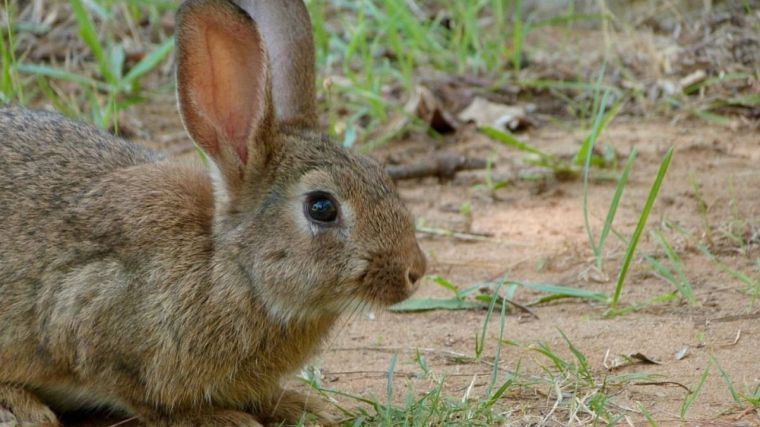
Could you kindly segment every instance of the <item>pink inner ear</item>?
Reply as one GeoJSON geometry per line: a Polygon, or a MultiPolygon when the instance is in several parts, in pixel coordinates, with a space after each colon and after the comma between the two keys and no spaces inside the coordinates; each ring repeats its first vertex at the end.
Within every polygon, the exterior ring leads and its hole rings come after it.
{"type": "MultiPolygon", "coordinates": [[[[266,91],[267,77],[267,60],[263,42],[253,22],[231,12],[229,8],[208,7],[192,11],[182,25],[185,29],[178,39],[181,60],[179,69],[180,99],[191,99],[192,102],[180,102],[187,127],[195,140],[205,151],[219,162],[226,146],[239,157],[241,164],[247,164],[251,138],[270,106],[266,91]]],[[[233,165],[219,165],[225,168],[237,168],[233,165]]]]}
{"type": "Polygon", "coordinates": [[[232,143],[243,164],[246,164],[248,160],[248,152],[247,143],[249,143],[251,123],[248,122],[245,116],[234,111],[232,111],[230,116],[225,121],[224,131],[226,139],[232,143]]]}
{"type": "Polygon", "coordinates": [[[209,88],[213,93],[210,98],[217,127],[223,134],[221,144],[230,144],[239,157],[242,163],[246,164],[248,160],[248,145],[253,125],[257,125],[261,117],[264,100],[263,79],[265,79],[264,55],[260,39],[254,29],[252,37],[245,37],[246,32],[250,34],[252,28],[226,23],[227,27],[207,27],[206,36],[209,61],[209,72],[212,83],[209,88]]]}

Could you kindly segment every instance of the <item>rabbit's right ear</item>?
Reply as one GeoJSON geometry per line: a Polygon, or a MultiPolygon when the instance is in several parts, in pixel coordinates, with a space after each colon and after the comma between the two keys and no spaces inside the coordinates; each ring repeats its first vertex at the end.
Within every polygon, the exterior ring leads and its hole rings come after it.
{"type": "Polygon", "coordinates": [[[229,1],[211,0],[187,0],[177,13],[177,79],[179,106],[184,124],[194,141],[212,158],[222,174],[228,190],[234,191],[242,182],[244,172],[249,164],[266,158],[267,133],[273,121],[269,68],[265,44],[254,22],[244,11],[229,1]]]}

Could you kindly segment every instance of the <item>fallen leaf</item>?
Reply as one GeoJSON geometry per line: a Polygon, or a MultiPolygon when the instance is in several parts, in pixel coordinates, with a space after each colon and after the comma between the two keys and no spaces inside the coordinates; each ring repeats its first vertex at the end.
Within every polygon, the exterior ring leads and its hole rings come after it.
{"type": "Polygon", "coordinates": [[[620,355],[615,358],[609,366],[607,370],[615,370],[620,369],[624,367],[639,364],[651,364],[660,365],[661,363],[639,352],[631,354],[625,355],[620,355]]]}
{"type": "Polygon", "coordinates": [[[684,347],[677,352],[676,351],[675,358],[677,360],[681,360],[685,358],[689,355],[690,347],[688,346],[684,346],[684,347]]]}
{"type": "Polygon", "coordinates": [[[404,111],[408,114],[418,117],[430,125],[431,128],[442,134],[454,132],[459,127],[459,123],[451,113],[444,109],[441,102],[428,88],[420,85],[416,86],[413,94],[404,106],[404,111]]]}
{"type": "Polygon", "coordinates": [[[705,81],[708,77],[706,72],[701,69],[691,73],[679,80],[679,85],[682,91],[688,91],[694,86],[705,81]]]}
{"type": "Polygon", "coordinates": [[[525,108],[517,106],[511,106],[495,103],[481,97],[476,97],[471,104],[458,115],[459,120],[466,122],[473,122],[479,127],[491,127],[512,132],[523,130],[534,125],[534,123],[526,114],[525,108]]]}

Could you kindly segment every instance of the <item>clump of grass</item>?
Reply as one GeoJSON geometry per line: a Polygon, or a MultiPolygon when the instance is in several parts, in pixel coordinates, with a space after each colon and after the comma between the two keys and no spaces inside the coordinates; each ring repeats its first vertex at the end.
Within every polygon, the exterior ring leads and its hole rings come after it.
{"type": "Polygon", "coordinates": [[[706,380],[710,373],[710,366],[708,365],[704,370],[698,381],[696,386],[693,390],[688,393],[681,406],[680,411],[680,418],[685,419],[688,413],[688,412],[699,396],[706,380]]]}
{"type": "MultiPolygon", "coordinates": [[[[627,247],[613,292],[609,295],[602,293],[575,288],[548,284],[534,284],[518,281],[508,281],[507,283],[548,293],[549,294],[534,303],[542,303],[560,298],[581,298],[605,303],[608,307],[606,315],[618,315],[630,311],[630,309],[619,310],[618,306],[626,279],[636,251],[637,246],[668,170],[673,154],[673,148],[670,148],[663,158],[639,217],[636,228],[627,243],[627,247]]],[[[473,309],[484,308],[484,305],[466,299],[466,297],[475,294],[483,287],[494,287],[495,283],[484,283],[462,290],[442,278],[436,278],[436,282],[454,292],[454,297],[447,299],[411,299],[390,309],[396,311],[421,311],[439,309],[473,309]]],[[[618,183],[605,223],[600,241],[597,245],[589,228],[587,228],[598,264],[606,238],[611,230],[611,225],[635,158],[634,150],[628,160],[618,183]]],[[[666,241],[662,240],[662,245],[674,266],[679,269],[679,279],[672,282],[686,299],[691,303],[696,303],[691,286],[683,273],[682,262],[666,241]]],[[[672,300],[670,296],[665,295],[649,300],[653,303],[672,300]]],[[[661,274],[668,278],[667,270],[662,270],[661,274]]],[[[662,265],[652,258],[655,262],[653,266],[662,265]]],[[[586,168],[590,167],[587,160],[586,168]]]]}
{"type": "Polygon", "coordinates": [[[0,65],[0,103],[4,104],[12,102],[24,103],[23,85],[21,84],[18,73],[16,55],[16,38],[14,32],[15,25],[13,18],[15,14],[15,5],[11,4],[8,0],[3,0],[5,11],[6,22],[2,23],[5,28],[0,27],[0,59],[2,59],[2,65],[0,65]]]}
{"type": "MultiPolygon", "coordinates": [[[[524,15],[522,0],[485,0],[474,2],[420,2],[405,0],[363,0],[355,2],[340,0],[328,2],[309,0],[307,4],[312,15],[317,49],[318,69],[323,72],[329,87],[328,97],[333,136],[342,141],[349,131],[361,142],[368,142],[374,146],[387,139],[383,126],[390,115],[403,115],[402,105],[419,82],[419,76],[426,76],[430,79],[439,74],[485,75],[493,84],[520,80],[520,71],[524,65],[525,40],[531,30],[548,25],[565,25],[577,19],[589,19],[572,15],[540,21],[524,15]]],[[[418,124],[411,120],[399,132],[415,128],[418,124]]]]}
{"type": "Polygon", "coordinates": [[[750,307],[753,307],[756,303],[759,296],[760,298],[760,257],[755,259],[755,274],[759,277],[753,277],[729,266],[712,253],[706,245],[699,245],[699,249],[702,253],[707,258],[722,271],[726,273],[746,286],[746,292],[750,294],[751,298],[750,303],[750,307]]]}
{"type": "MultiPolygon", "coordinates": [[[[476,374],[459,395],[452,395],[448,377],[431,368],[420,350],[412,351],[414,364],[419,367],[419,377],[433,382],[433,388],[421,394],[416,393],[410,382],[402,393],[395,371],[400,359],[396,353],[391,356],[386,374],[386,388],[384,396],[362,396],[326,387],[321,383],[319,372],[313,369],[303,372],[302,379],[312,388],[329,399],[337,396],[360,406],[356,407],[345,406],[334,400],[335,407],[345,415],[345,424],[360,425],[426,426],[431,425],[500,425],[524,422],[527,418],[504,400],[539,394],[553,398],[542,404],[542,418],[534,420],[544,424],[575,420],[583,423],[613,425],[623,419],[628,410],[617,405],[616,398],[619,389],[633,382],[652,380],[651,376],[638,373],[615,375],[596,372],[586,355],[562,330],[558,331],[573,358],[567,359],[545,342],[527,348],[542,356],[537,362],[542,371],[535,374],[523,374],[520,360],[514,371],[507,371],[503,365],[501,356],[503,345],[520,345],[505,338],[507,305],[504,301],[516,285],[510,283],[504,278],[496,284],[485,305],[485,313],[482,326],[476,334],[474,356],[458,358],[456,363],[490,365],[490,377],[486,383],[477,380],[484,375],[476,374]],[[498,310],[498,333],[493,338],[495,345],[489,358],[485,357],[485,341],[489,335],[488,330],[498,310]],[[477,382],[481,382],[479,389],[483,390],[480,395],[475,391],[477,382]],[[399,394],[405,394],[399,402],[399,394]]],[[[463,291],[446,280],[439,280],[439,285],[458,293],[463,291]]]]}
{"type": "Polygon", "coordinates": [[[690,305],[696,305],[697,301],[693,291],[692,285],[687,277],[683,263],[680,257],[662,233],[658,230],[652,230],[651,235],[658,246],[664,253],[670,265],[669,266],[652,256],[645,256],[645,258],[657,275],[661,277],[671,284],[690,305]]]}
{"type": "MultiPolygon", "coordinates": [[[[117,129],[119,112],[135,104],[143,101],[141,80],[149,73],[155,70],[171,53],[174,45],[173,38],[167,37],[127,70],[125,45],[113,41],[110,34],[103,35],[103,31],[96,26],[93,16],[97,16],[105,23],[114,18],[104,3],[69,0],[69,5],[76,22],[79,37],[83,40],[92,56],[92,63],[83,63],[85,67],[92,65],[95,69],[95,77],[90,76],[88,70],[68,69],[46,63],[31,63],[13,56],[15,49],[11,47],[14,36],[15,27],[9,24],[7,34],[0,42],[3,58],[2,91],[6,100],[24,103],[31,100],[22,96],[25,86],[18,77],[19,72],[34,77],[33,82],[37,82],[37,92],[64,113],[72,116],[85,117],[98,126],[117,129]],[[58,91],[51,81],[62,81],[75,85],[78,89],[74,91],[67,89],[68,94],[58,91]],[[73,92],[78,92],[80,97],[70,97],[73,92]]],[[[146,4],[121,8],[129,21],[139,18],[149,9],[160,7],[173,9],[176,5],[168,3],[160,6],[146,4]]],[[[10,9],[6,15],[12,15],[10,9]]]]}
{"type": "MultiPolygon", "coordinates": [[[[389,426],[406,425],[410,426],[437,425],[453,423],[464,425],[492,425],[506,422],[508,418],[505,410],[499,408],[498,402],[517,383],[519,375],[519,363],[516,373],[502,373],[500,354],[503,345],[506,319],[506,304],[502,304],[499,313],[499,330],[496,349],[490,365],[492,367],[489,381],[483,396],[476,398],[472,393],[477,375],[473,379],[461,398],[455,398],[445,391],[446,375],[437,376],[430,368],[421,352],[417,350],[414,357],[416,363],[420,368],[422,377],[435,379],[435,386],[420,396],[415,395],[413,388],[409,386],[403,404],[399,404],[393,399],[396,392],[395,370],[398,360],[398,355],[394,353],[391,358],[387,372],[386,395],[382,398],[370,398],[325,388],[321,385],[318,374],[312,370],[306,371],[302,378],[313,388],[325,396],[341,396],[364,405],[351,410],[335,404],[354,425],[385,425],[389,426]]],[[[480,335],[476,337],[476,346],[475,355],[471,360],[476,361],[481,360],[487,330],[495,307],[500,299],[498,286],[497,291],[491,296],[488,313],[485,317],[480,335]]],[[[444,279],[438,278],[438,284],[458,294],[458,288],[444,279]]]]}

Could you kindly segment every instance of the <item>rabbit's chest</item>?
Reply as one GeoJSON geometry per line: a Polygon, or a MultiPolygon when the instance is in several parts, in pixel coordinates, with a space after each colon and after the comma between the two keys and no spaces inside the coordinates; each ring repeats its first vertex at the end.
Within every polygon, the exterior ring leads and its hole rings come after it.
{"type": "Polygon", "coordinates": [[[300,369],[316,354],[320,346],[336,319],[332,317],[296,327],[269,330],[253,348],[248,356],[237,361],[238,368],[225,384],[219,384],[216,394],[221,401],[230,398],[237,401],[240,399],[250,401],[252,393],[256,400],[270,397],[271,390],[277,389],[279,382],[300,369]]]}

